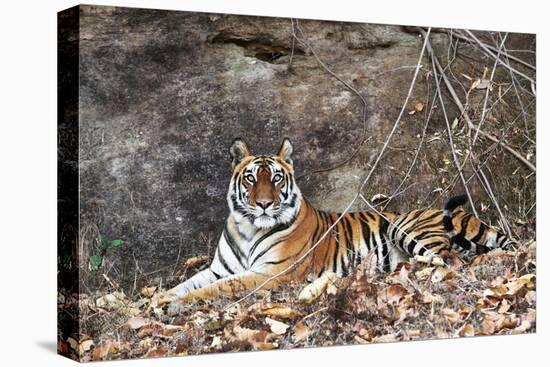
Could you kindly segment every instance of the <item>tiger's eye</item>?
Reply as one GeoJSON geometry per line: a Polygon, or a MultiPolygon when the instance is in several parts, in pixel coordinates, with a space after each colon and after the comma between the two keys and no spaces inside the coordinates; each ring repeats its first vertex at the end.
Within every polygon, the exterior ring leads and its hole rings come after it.
{"type": "Polygon", "coordinates": [[[278,174],[276,174],[273,178],[273,182],[276,183],[280,182],[282,179],[282,175],[278,174]]]}
{"type": "Polygon", "coordinates": [[[254,176],[251,174],[249,174],[245,176],[245,179],[251,183],[253,183],[255,179],[254,180],[254,176]]]}

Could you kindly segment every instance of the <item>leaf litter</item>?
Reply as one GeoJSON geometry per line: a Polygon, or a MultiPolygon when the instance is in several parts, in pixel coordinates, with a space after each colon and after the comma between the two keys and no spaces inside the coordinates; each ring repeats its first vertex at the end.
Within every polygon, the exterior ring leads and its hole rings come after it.
{"type": "MultiPolygon", "coordinates": [[[[58,306],[68,313],[81,314],[81,335],[62,336],[58,348],[65,348],[83,361],[109,360],[125,358],[156,357],[253,350],[285,349],[302,347],[377,343],[412,340],[526,333],[536,331],[536,273],[535,243],[521,245],[514,253],[498,249],[476,257],[468,264],[453,262],[451,266],[418,262],[399,264],[396,270],[390,273],[383,273],[376,268],[376,257],[369,256],[348,277],[337,279],[333,273],[326,273],[309,284],[291,284],[272,290],[264,290],[226,310],[226,306],[237,298],[222,297],[216,300],[193,302],[182,306],[175,312],[168,312],[170,303],[160,304],[159,300],[165,290],[161,285],[150,285],[130,297],[119,289],[108,293],[79,294],[58,294],[58,306]]],[[[182,266],[196,265],[196,259],[182,266]]]]}

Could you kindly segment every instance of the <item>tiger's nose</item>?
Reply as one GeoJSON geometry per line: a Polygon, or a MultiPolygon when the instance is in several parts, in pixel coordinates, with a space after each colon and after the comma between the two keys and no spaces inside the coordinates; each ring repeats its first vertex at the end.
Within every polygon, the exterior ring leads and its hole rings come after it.
{"type": "Polygon", "coordinates": [[[263,199],[256,202],[256,205],[258,205],[265,210],[266,209],[271,205],[273,204],[273,201],[271,200],[263,199]]]}

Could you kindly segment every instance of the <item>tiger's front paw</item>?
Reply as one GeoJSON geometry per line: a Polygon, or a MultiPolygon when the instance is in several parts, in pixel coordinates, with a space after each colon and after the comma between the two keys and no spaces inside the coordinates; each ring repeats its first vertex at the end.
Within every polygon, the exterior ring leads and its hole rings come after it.
{"type": "Polygon", "coordinates": [[[430,266],[430,265],[443,266],[445,265],[445,261],[439,256],[435,255],[425,256],[419,255],[415,255],[413,259],[413,262],[426,264],[430,266]]]}
{"type": "Polygon", "coordinates": [[[159,307],[164,305],[169,304],[174,302],[180,298],[176,293],[170,291],[166,291],[161,294],[158,295],[157,304],[159,307]]]}

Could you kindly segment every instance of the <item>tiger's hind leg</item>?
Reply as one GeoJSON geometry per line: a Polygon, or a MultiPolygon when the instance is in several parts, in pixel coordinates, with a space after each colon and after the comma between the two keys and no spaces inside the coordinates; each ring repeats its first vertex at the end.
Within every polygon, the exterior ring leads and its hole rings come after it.
{"type": "Polygon", "coordinates": [[[434,233],[432,234],[425,234],[419,238],[412,237],[407,240],[403,241],[402,250],[411,257],[413,261],[424,263],[438,265],[442,265],[446,263],[448,259],[457,255],[455,251],[453,251],[449,238],[443,233],[434,233]]]}

